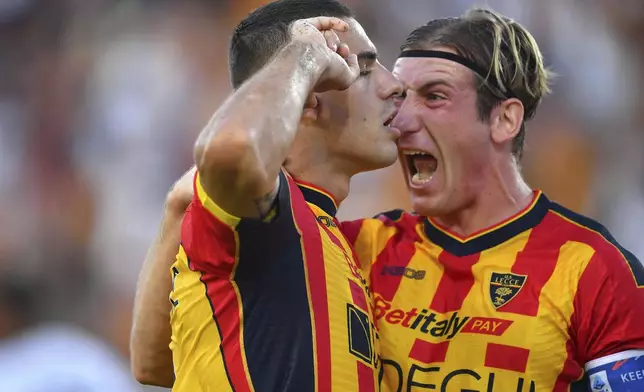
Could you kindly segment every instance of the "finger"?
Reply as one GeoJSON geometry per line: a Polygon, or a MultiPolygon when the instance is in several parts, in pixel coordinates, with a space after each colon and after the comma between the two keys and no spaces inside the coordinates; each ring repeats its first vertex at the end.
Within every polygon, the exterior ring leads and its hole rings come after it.
{"type": "Polygon", "coordinates": [[[295,22],[290,26],[290,31],[292,35],[297,36],[305,36],[309,35],[313,33],[318,33],[319,31],[314,25],[304,20],[299,20],[295,22]]]}
{"type": "Polygon", "coordinates": [[[302,119],[306,120],[313,121],[317,120],[317,111],[318,101],[315,94],[311,93],[307,98],[302,113],[302,119]]]}
{"type": "Polygon", "coordinates": [[[323,32],[323,34],[326,40],[327,45],[331,50],[335,52],[338,51],[338,47],[340,44],[340,40],[336,33],[332,30],[327,30],[323,32]]]}
{"type": "Polygon", "coordinates": [[[347,44],[343,43],[341,43],[338,47],[337,52],[339,55],[345,59],[347,59],[351,53],[349,48],[347,44]]]}
{"type": "Polygon", "coordinates": [[[338,18],[334,17],[316,17],[307,19],[305,20],[315,26],[318,30],[322,31],[329,30],[334,30],[339,32],[343,32],[348,31],[349,27],[348,23],[338,18]]]}
{"type": "Polygon", "coordinates": [[[360,75],[360,68],[356,54],[350,54],[346,60],[349,70],[347,74],[347,78],[346,83],[347,89],[360,75]]]}
{"type": "Polygon", "coordinates": [[[305,101],[304,109],[314,109],[317,107],[318,103],[317,99],[315,95],[316,94],[310,94],[307,98],[306,103],[305,101]]]}

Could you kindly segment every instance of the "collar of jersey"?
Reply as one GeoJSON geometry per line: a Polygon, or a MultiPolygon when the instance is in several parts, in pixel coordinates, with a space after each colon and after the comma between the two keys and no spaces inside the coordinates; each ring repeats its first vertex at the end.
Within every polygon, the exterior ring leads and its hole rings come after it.
{"type": "Polygon", "coordinates": [[[338,209],[338,205],[333,196],[326,191],[314,185],[297,180],[296,182],[306,201],[315,205],[322,209],[327,214],[332,217],[335,217],[338,209]]]}
{"type": "Polygon", "coordinates": [[[436,244],[445,250],[457,256],[461,257],[481,252],[494,247],[503,243],[523,232],[532,228],[539,224],[549,210],[550,202],[541,191],[535,190],[533,200],[528,206],[518,213],[511,217],[495,225],[474,233],[467,237],[463,237],[439,225],[436,221],[431,218],[424,218],[424,231],[429,240],[436,244]]]}

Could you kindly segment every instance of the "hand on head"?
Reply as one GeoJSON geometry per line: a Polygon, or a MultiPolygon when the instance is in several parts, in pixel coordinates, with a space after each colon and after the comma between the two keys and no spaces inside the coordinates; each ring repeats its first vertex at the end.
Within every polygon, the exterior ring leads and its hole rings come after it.
{"type": "MultiPolygon", "coordinates": [[[[341,19],[333,17],[317,17],[298,20],[291,25],[290,31],[293,41],[297,41],[323,49],[328,63],[324,72],[315,85],[314,92],[322,92],[332,90],[345,90],[353,84],[360,74],[360,70],[356,55],[352,54],[348,46],[340,41],[337,32],[344,32],[349,29],[349,25],[341,19]]],[[[306,104],[315,107],[317,101],[313,98],[306,104]]]]}

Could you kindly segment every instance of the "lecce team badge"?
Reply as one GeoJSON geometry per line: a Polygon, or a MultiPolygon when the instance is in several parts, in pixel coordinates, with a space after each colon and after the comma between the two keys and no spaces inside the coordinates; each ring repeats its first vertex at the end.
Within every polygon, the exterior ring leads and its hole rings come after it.
{"type": "Polygon", "coordinates": [[[493,305],[497,310],[512,300],[521,290],[527,279],[527,275],[520,275],[512,273],[502,273],[492,272],[490,280],[490,297],[493,305]]]}

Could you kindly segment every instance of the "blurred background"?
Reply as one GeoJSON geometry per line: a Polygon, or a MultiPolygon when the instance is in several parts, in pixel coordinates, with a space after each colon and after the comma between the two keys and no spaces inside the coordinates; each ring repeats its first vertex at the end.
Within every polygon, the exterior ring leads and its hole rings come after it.
{"type": "MultiPolygon", "coordinates": [[[[137,391],[142,390],[130,376],[127,364],[129,331],[135,284],[144,256],[160,222],[166,193],[173,182],[192,164],[192,142],[230,90],[227,68],[227,41],[234,26],[251,10],[266,1],[250,0],[0,0],[0,361],[0,391],[137,391]],[[71,385],[62,375],[71,369],[79,375],[71,385]]],[[[485,3],[466,0],[347,0],[379,49],[384,64],[391,68],[401,42],[411,30],[432,18],[458,15],[470,6],[485,4],[520,21],[530,29],[541,46],[548,64],[561,76],[528,129],[527,149],[522,168],[532,187],[543,189],[552,199],[604,222],[622,244],[644,260],[644,2],[637,0],[543,0],[489,0],[485,3]]],[[[388,169],[355,177],[351,195],[341,208],[341,218],[369,217],[380,210],[410,206],[398,165],[388,169]]]]}

